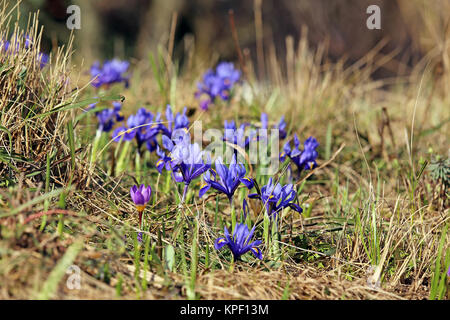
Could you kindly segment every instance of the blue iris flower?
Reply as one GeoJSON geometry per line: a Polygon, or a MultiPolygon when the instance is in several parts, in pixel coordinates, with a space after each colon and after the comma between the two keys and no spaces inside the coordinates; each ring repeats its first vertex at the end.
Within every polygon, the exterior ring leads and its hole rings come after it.
{"type": "Polygon", "coordinates": [[[246,170],[243,164],[236,162],[236,156],[233,154],[233,158],[228,168],[223,162],[220,156],[215,162],[215,170],[211,169],[204,174],[204,183],[199,192],[200,199],[211,187],[225,194],[231,203],[234,194],[241,182],[249,189],[253,188],[254,182],[251,178],[245,176],[246,170]]]}
{"type": "Polygon", "coordinates": [[[168,104],[166,108],[166,124],[161,124],[160,127],[162,131],[163,135],[165,135],[171,138],[174,131],[180,129],[188,129],[189,127],[189,120],[186,114],[187,109],[186,107],[184,108],[182,113],[177,113],[174,117],[171,106],[168,104]]]}
{"type": "Polygon", "coordinates": [[[273,127],[279,130],[279,138],[281,139],[285,139],[287,135],[286,127],[287,125],[284,119],[284,116],[282,116],[279,121],[277,125],[273,127]]]}
{"type": "Polygon", "coordinates": [[[150,112],[145,108],[139,108],[135,115],[130,115],[127,120],[127,126],[118,128],[114,131],[113,136],[114,141],[119,141],[122,139],[129,141],[136,139],[138,147],[140,153],[141,146],[146,142],[147,147],[152,153],[156,148],[156,137],[159,132],[160,114],[157,114],[156,117],[150,112]]]}
{"type": "Polygon", "coordinates": [[[165,135],[162,136],[162,143],[163,147],[167,150],[168,154],[162,150],[158,145],[155,153],[161,158],[156,162],[156,167],[159,173],[162,173],[162,169],[164,168],[168,171],[172,170],[171,169],[171,161],[172,159],[170,155],[176,143],[182,143],[184,138],[191,140],[189,134],[185,131],[176,130],[174,134],[174,142],[172,139],[165,135]],[[180,135],[177,133],[180,132],[180,135]]]}
{"type": "MultiPolygon", "coordinates": [[[[38,53],[36,58],[37,62],[39,62],[40,69],[43,69],[48,63],[50,59],[49,55],[45,53],[41,52],[39,53],[38,53]]],[[[28,35],[24,35],[24,40],[25,38],[24,45],[25,49],[29,49],[33,46],[33,42],[32,38],[28,35]]],[[[11,46],[11,42],[7,40],[0,40],[0,44],[5,52],[8,52],[11,46]]],[[[19,45],[17,37],[16,40],[16,48],[14,54],[18,54],[19,50],[19,45]]]]}
{"type": "Polygon", "coordinates": [[[172,171],[172,175],[174,180],[179,183],[184,182],[185,186],[184,188],[182,201],[183,203],[189,186],[191,182],[211,168],[211,161],[209,153],[207,154],[205,160],[205,152],[200,150],[198,143],[190,144],[190,134],[183,129],[178,129],[172,140],[166,136],[162,137],[164,147],[169,151],[168,155],[164,154],[158,147],[157,151],[160,158],[156,164],[157,169],[161,173],[163,168],[172,171]]]}
{"type": "MultiPolygon", "coordinates": [[[[235,123],[233,120],[228,123],[225,119],[224,124],[224,129],[225,127],[224,133],[223,140],[230,143],[235,145],[245,150],[249,146],[251,139],[257,139],[257,134],[256,130],[250,130],[247,135],[245,131],[246,125],[242,124],[238,129],[235,123]]],[[[237,154],[237,150],[235,150],[235,154],[237,154]]]]}
{"type": "Polygon", "coordinates": [[[275,185],[271,177],[266,185],[261,188],[261,194],[250,194],[248,198],[255,198],[260,199],[265,206],[267,214],[272,218],[276,216],[283,208],[289,207],[296,211],[300,213],[302,212],[302,208],[294,202],[296,197],[296,193],[294,189],[292,184],[288,184],[283,186],[279,183],[275,185]]]}
{"type": "MultiPolygon", "coordinates": [[[[98,129],[104,132],[108,132],[111,131],[112,127],[114,126],[115,122],[118,122],[123,121],[124,117],[122,116],[121,109],[121,103],[117,102],[113,102],[113,108],[105,109],[96,113],[99,125],[98,129]]],[[[92,105],[90,106],[92,107],[96,104],[92,105]]]]}
{"type": "Polygon", "coordinates": [[[319,145],[317,141],[314,137],[310,137],[306,139],[303,146],[303,150],[300,150],[300,142],[296,134],[295,134],[293,139],[294,143],[294,147],[292,149],[289,141],[283,146],[283,151],[280,155],[280,159],[283,163],[288,156],[296,165],[299,169],[299,173],[303,170],[309,170],[315,168],[317,165],[316,161],[318,154],[316,150],[319,145]]]}
{"type": "MultiPolygon", "coordinates": [[[[286,123],[284,119],[284,116],[282,116],[279,121],[278,124],[274,125],[273,124],[273,129],[278,129],[279,131],[279,139],[285,139],[287,134],[286,129],[287,124],[286,123]]],[[[262,113],[260,123],[261,121],[261,129],[268,129],[269,127],[268,115],[266,113],[262,113]]]]}
{"type": "Polygon", "coordinates": [[[179,182],[183,182],[188,186],[192,180],[198,177],[208,170],[211,166],[211,162],[210,158],[205,160],[203,159],[205,155],[203,151],[201,151],[199,145],[196,143],[192,144],[184,142],[184,141],[175,145],[172,150],[171,155],[171,160],[170,164],[174,175],[175,181],[179,182]]]}
{"type": "Polygon", "coordinates": [[[236,83],[240,80],[241,74],[240,70],[235,69],[233,63],[229,62],[223,62],[218,64],[215,71],[210,69],[205,72],[202,82],[199,82],[197,86],[198,89],[195,94],[196,98],[200,98],[202,95],[208,97],[200,101],[200,106],[203,110],[207,110],[210,104],[215,102],[216,98],[218,97],[225,101],[229,99],[230,93],[235,83],[236,83]]]}
{"type": "Polygon", "coordinates": [[[38,63],[39,61],[40,67],[41,69],[45,67],[48,63],[50,59],[49,55],[48,55],[44,53],[39,53],[37,59],[38,63]]]}
{"type": "Polygon", "coordinates": [[[125,75],[129,67],[129,62],[116,59],[110,61],[106,61],[102,67],[98,61],[93,64],[90,69],[91,77],[96,79],[92,83],[93,86],[97,88],[103,85],[110,85],[116,83],[124,82],[126,87],[128,87],[129,81],[129,76],[125,75]]]}
{"type": "Polygon", "coordinates": [[[251,251],[258,259],[262,260],[262,252],[258,247],[262,242],[258,240],[251,242],[254,233],[255,227],[253,227],[250,231],[247,226],[248,225],[237,223],[234,230],[232,237],[225,225],[224,229],[224,233],[225,237],[218,238],[215,242],[214,246],[216,250],[220,250],[226,245],[228,246],[232,253],[235,261],[239,260],[241,256],[249,251],[251,251]]]}

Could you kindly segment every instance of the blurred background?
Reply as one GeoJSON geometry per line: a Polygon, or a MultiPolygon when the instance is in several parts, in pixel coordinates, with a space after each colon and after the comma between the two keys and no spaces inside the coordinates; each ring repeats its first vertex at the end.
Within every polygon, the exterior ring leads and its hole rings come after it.
{"type": "Polygon", "coordinates": [[[73,3],[81,7],[81,30],[75,30],[75,55],[89,62],[114,57],[130,59],[146,58],[149,52],[156,51],[159,45],[167,49],[173,35],[173,58],[182,64],[187,47],[195,47],[195,54],[207,61],[214,55],[219,59],[237,61],[238,56],[233,40],[228,11],[233,10],[239,43],[247,58],[253,61],[259,77],[265,77],[265,67],[270,51],[280,57],[286,57],[287,37],[297,46],[302,35],[308,38],[309,44],[313,49],[324,43],[324,56],[331,61],[343,60],[347,64],[354,63],[377,47],[377,58],[385,56],[394,57],[374,72],[373,77],[380,78],[408,74],[414,65],[429,53],[436,58],[439,65],[448,69],[447,53],[448,49],[447,43],[450,11],[450,1],[443,0],[256,0],[96,0],[23,0],[21,6],[21,22],[26,26],[29,12],[40,11],[40,20],[44,27],[43,48],[48,51],[68,40],[71,31],[66,28],[67,7],[73,3]],[[369,30],[366,26],[366,21],[369,16],[366,12],[367,7],[374,4],[381,8],[381,30],[369,30]]]}

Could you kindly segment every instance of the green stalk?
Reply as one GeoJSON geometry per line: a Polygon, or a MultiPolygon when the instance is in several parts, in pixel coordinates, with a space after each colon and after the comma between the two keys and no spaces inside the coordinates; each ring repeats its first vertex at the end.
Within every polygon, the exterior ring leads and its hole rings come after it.
{"type": "Polygon", "coordinates": [[[128,151],[131,145],[129,141],[124,141],[122,150],[121,150],[118,161],[117,162],[117,167],[116,174],[122,173],[124,170],[126,165],[127,159],[128,151]]]}
{"type": "Polygon", "coordinates": [[[269,217],[265,212],[264,217],[263,226],[264,228],[263,232],[264,238],[265,243],[267,248],[269,248],[269,235],[270,219],[269,217]]]}
{"type": "Polygon", "coordinates": [[[198,234],[197,226],[195,226],[195,228],[192,241],[191,254],[191,272],[189,288],[187,295],[189,300],[195,300],[196,298],[195,288],[196,284],[197,267],[198,261],[198,249],[197,238],[198,234]]]}
{"type": "Polygon", "coordinates": [[[231,212],[232,228],[233,232],[234,232],[237,219],[236,221],[236,214],[234,204],[231,198],[230,200],[231,212]]]}
{"type": "Polygon", "coordinates": [[[136,178],[139,183],[141,183],[141,157],[139,152],[136,153],[135,162],[135,166],[136,178]]]}
{"type": "Polygon", "coordinates": [[[94,139],[91,156],[90,167],[91,169],[96,160],[97,154],[97,153],[99,146],[101,140],[102,132],[101,130],[97,129],[95,138],[94,139]]]}

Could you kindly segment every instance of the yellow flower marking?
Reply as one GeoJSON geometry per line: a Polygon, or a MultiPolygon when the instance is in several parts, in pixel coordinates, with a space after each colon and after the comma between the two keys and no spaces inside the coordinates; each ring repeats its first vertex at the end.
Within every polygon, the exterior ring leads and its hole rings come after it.
{"type": "Polygon", "coordinates": [[[136,205],[136,208],[138,212],[143,212],[145,208],[145,205],[136,205]]]}
{"type": "Polygon", "coordinates": [[[202,183],[200,188],[202,189],[203,188],[209,184],[205,182],[203,183],[202,183]]]}

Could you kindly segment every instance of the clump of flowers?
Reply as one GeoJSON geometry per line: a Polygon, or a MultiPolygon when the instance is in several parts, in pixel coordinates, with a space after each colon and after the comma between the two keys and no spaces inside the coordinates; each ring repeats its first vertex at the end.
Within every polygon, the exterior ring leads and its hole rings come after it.
{"type": "MultiPolygon", "coordinates": [[[[281,140],[286,138],[287,134],[286,128],[287,126],[284,115],[280,118],[278,124],[272,126],[273,129],[278,129],[279,131],[279,137],[281,140]]],[[[262,113],[261,116],[261,129],[269,129],[269,123],[268,116],[266,113],[262,113]]]]}
{"type": "Polygon", "coordinates": [[[317,141],[314,137],[310,137],[306,139],[303,146],[303,150],[300,150],[300,141],[295,133],[293,140],[294,140],[294,146],[295,147],[291,148],[290,141],[285,144],[283,148],[283,151],[280,155],[280,161],[284,162],[288,156],[294,164],[295,163],[299,170],[299,175],[302,170],[309,170],[315,168],[317,165],[316,160],[318,153],[316,150],[319,145],[317,141]]]}
{"type": "Polygon", "coordinates": [[[138,147],[138,151],[141,152],[141,147],[144,143],[150,152],[157,151],[158,155],[161,155],[161,150],[158,144],[157,139],[158,134],[162,134],[163,136],[171,137],[174,132],[179,129],[187,129],[189,126],[189,121],[186,115],[186,108],[184,108],[183,113],[178,113],[174,116],[170,105],[167,105],[166,110],[166,121],[162,121],[160,112],[155,115],[145,108],[140,108],[135,115],[130,115],[127,121],[127,125],[119,127],[114,131],[113,136],[114,141],[118,142],[122,139],[126,141],[136,140],[138,147]]]}
{"type": "Polygon", "coordinates": [[[236,162],[236,157],[234,154],[233,158],[228,168],[219,156],[215,163],[215,170],[212,169],[207,171],[204,175],[204,183],[199,192],[200,199],[211,187],[226,195],[231,203],[234,194],[239,185],[242,183],[249,189],[253,188],[254,183],[252,179],[246,176],[246,170],[243,164],[236,162]]]}
{"type": "Polygon", "coordinates": [[[260,199],[263,204],[266,208],[266,211],[270,218],[275,217],[279,212],[285,208],[289,207],[294,210],[300,213],[303,211],[299,205],[294,202],[296,197],[296,193],[293,187],[293,184],[289,184],[282,186],[279,182],[275,185],[272,178],[269,178],[267,185],[263,186],[260,194],[255,193],[248,196],[249,198],[253,198],[260,199]]]}
{"type": "Polygon", "coordinates": [[[113,137],[114,141],[118,142],[122,139],[125,141],[129,141],[136,139],[138,152],[141,152],[141,146],[145,143],[148,150],[153,151],[156,147],[156,137],[160,130],[159,126],[160,122],[160,117],[159,113],[156,117],[150,112],[144,108],[140,108],[137,113],[128,117],[127,122],[127,126],[121,126],[115,129],[113,133],[113,137]]]}
{"type": "Polygon", "coordinates": [[[114,60],[107,61],[101,66],[98,61],[93,64],[90,69],[90,73],[93,80],[92,85],[97,88],[104,86],[108,86],[114,83],[124,82],[127,88],[129,84],[129,77],[125,74],[129,67],[129,62],[116,59],[112,59],[114,60]]]}
{"type": "MultiPolygon", "coordinates": [[[[11,42],[7,40],[0,40],[0,47],[2,47],[3,51],[8,53],[9,54],[11,53],[18,54],[19,50],[19,44],[16,37],[16,43],[14,52],[13,53],[11,42]]],[[[36,60],[39,64],[40,69],[43,69],[48,63],[50,59],[49,55],[43,52],[39,52],[36,57],[36,60]]],[[[31,37],[25,34],[24,39],[25,39],[24,43],[25,49],[30,49],[33,45],[33,41],[31,37]]]]}
{"type": "MultiPolygon", "coordinates": [[[[117,121],[118,122],[123,121],[124,118],[121,111],[122,104],[119,102],[112,102],[113,108],[106,109],[99,111],[95,113],[97,117],[98,123],[98,130],[103,132],[107,132],[111,131],[111,130],[117,121]]],[[[92,104],[91,106],[90,104],[90,109],[94,108],[96,104],[92,104]]]]}
{"type": "Polygon", "coordinates": [[[162,157],[157,163],[157,167],[160,173],[163,167],[170,168],[174,180],[179,183],[183,182],[185,185],[182,198],[182,202],[184,202],[190,182],[210,169],[211,165],[211,160],[208,154],[200,150],[198,143],[190,144],[190,134],[183,130],[177,130],[181,134],[176,138],[174,138],[175,142],[163,135],[163,142],[166,148],[170,152],[168,156],[159,151],[159,152],[162,157]],[[206,155],[208,157],[204,159],[206,155]]]}
{"type": "Polygon", "coordinates": [[[233,255],[234,261],[238,261],[242,255],[250,251],[252,252],[254,256],[261,260],[262,260],[262,252],[258,247],[262,242],[258,240],[251,242],[254,232],[255,228],[254,226],[250,231],[247,225],[238,223],[235,228],[231,237],[226,225],[224,228],[224,233],[225,237],[221,237],[216,240],[214,245],[216,250],[221,250],[226,244],[233,255]]]}
{"type": "Polygon", "coordinates": [[[187,110],[185,106],[182,113],[177,113],[174,117],[173,112],[171,106],[168,104],[166,108],[166,121],[165,123],[161,123],[160,127],[162,134],[167,136],[168,137],[172,137],[173,134],[175,130],[182,129],[188,129],[189,125],[189,120],[186,114],[187,110]]]}
{"type": "MultiPolygon", "coordinates": [[[[252,139],[258,139],[256,130],[250,130],[246,132],[246,124],[241,124],[238,129],[233,119],[229,123],[226,119],[224,122],[224,132],[223,141],[224,141],[241,148],[244,150],[248,147],[252,139]]],[[[238,152],[236,147],[234,152],[236,156],[238,152]]]]}
{"type": "Polygon", "coordinates": [[[210,69],[203,75],[203,80],[197,84],[198,89],[195,94],[195,98],[200,99],[200,108],[203,110],[208,110],[209,106],[219,98],[225,101],[229,100],[231,89],[232,91],[234,85],[240,80],[241,74],[239,70],[235,69],[233,63],[229,62],[220,62],[214,71],[210,69]]]}

